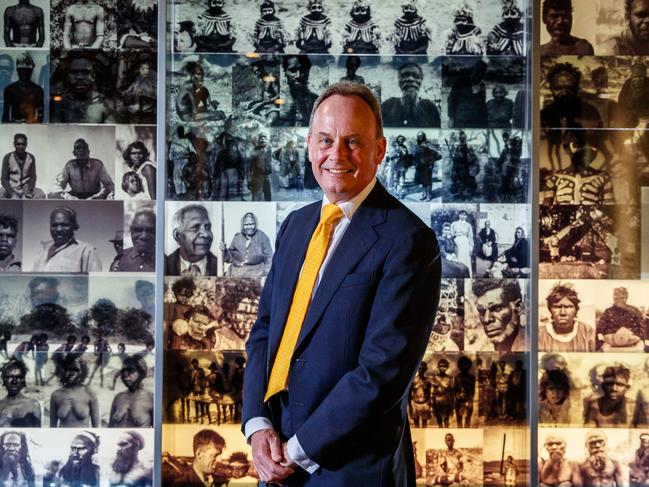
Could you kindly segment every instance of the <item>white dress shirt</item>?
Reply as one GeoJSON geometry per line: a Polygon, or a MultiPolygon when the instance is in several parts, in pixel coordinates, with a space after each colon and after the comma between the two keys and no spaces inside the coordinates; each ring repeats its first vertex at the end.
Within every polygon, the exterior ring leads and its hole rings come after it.
{"type": "Polygon", "coordinates": [[[180,275],[190,272],[191,265],[196,265],[200,271],[200,276],[205,276],[207,269],[207,257],[204,257],[200,260],[192,263],[185,260],[179,253],[180,263],[180,275]]]}
{"type": "MultiPolygon", "coordinates": [[[[337,248],[351,222],[352,217],[377,183],[375,177],[362,191],[349,201],[340,201],[336,203],[343,212],[344,216],[335,227],[327,252],[318,273],[314,286],[311,298],[312,299],[322,279],[323,275],[337,248]]],[[[287,441],[287,449],[289,458],[312,475],[320,466],[310,459],[304,451],[295,434],[287,441]]],[[[267,417],[253,417],[246,422],[245,427],[245,435],[249,442],[252,435],[256,432],[263,429],[274,429],[273,425],[267,417]]],[[[323,195],[322,207],[330,203],[326,195],[323,195]]]]}

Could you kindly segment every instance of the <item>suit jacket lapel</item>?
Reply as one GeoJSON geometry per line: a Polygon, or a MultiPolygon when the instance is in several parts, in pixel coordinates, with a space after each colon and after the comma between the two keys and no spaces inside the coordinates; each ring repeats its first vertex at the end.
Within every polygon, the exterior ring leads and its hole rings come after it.
{"type": "Polygon", "coordinates": [[[385,220],[385,212],[384,195],[385,191],[379,182],[354,215],[351,222],[337,248],[325,271],[311,303],[303,324],[296,346],[296,351],[304,339],[313,329],[335,293],[344,279],[352,270],[378,239],[378,235],[374,227],[385,220]]]}
{"type": "Polygon", "coordinates": [[[290,228],[286,231],[280,248],[282,265],[277,267],[277,273],[273,278],[278,284],[274,287],[278,295],[273,295],[273,311],[271,315],[274,324],[279,326],[270,326],[269,337],[269,357],[272,363],[281,339],[297,282],[311,237],[320,219],[321,204],[313,204],[309,212],[304,216],[290,223],[290,228]]]}

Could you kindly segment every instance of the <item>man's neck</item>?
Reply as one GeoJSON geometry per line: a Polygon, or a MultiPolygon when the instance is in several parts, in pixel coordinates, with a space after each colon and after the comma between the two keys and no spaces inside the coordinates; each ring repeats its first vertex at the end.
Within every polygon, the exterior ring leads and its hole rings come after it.
{"type": "Polygon", "coordinates": [[[502,342],[495,344],[494,345],[495,350],[499,352],[512,351],[512,346],[518,336],[520,332],[520,326],[516,323],[516,329],[514,333],[513,333],[502,342]]]}

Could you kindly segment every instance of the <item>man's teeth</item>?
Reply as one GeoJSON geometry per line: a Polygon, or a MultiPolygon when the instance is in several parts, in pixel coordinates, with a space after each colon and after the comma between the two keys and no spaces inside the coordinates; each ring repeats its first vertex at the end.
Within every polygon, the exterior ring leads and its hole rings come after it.
{"type": "Polygon", "coordinates": [[[335,174],[342,174],[347,173],[352,171],[349,169],[327,169],[330,173],[335,174]]]}

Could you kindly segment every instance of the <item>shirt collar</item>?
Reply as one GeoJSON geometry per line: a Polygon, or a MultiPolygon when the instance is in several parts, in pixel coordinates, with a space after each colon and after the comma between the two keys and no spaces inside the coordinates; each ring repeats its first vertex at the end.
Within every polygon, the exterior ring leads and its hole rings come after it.
{"type": "MultiPolygon", "coordinates": [[[[337,204],[343,212],[346,218],[351,221],[352,217],[367,197],[374,187],[376,183],[376,177],[374,177],[363,190],[350,200],[346,201],[339,201],[337,204]]],[[[326,195],[323,195],[322,207],[330,203],[326,195]]]]}
{"type": "Polygon", "coordinates": [[[180,268],[181,273],[185,271],[188,271],[191,265],[197,265],[201,273],[201,277],[206,275],[207,260],[207,256],[200,260],[196,262],[191,263],[187,261],[179,254],[180,262],[181,263],[180,268]]]}

